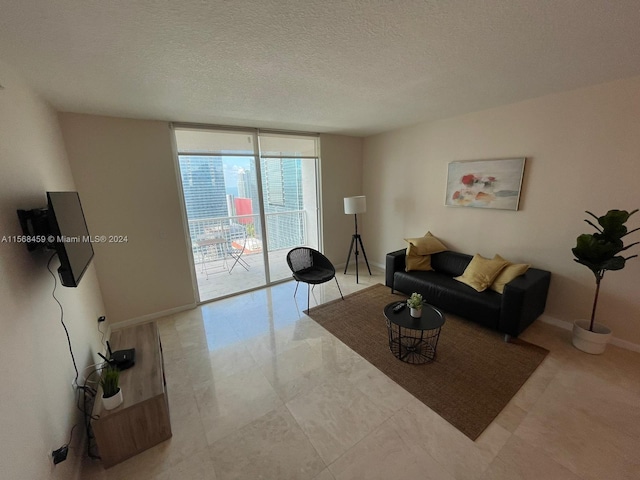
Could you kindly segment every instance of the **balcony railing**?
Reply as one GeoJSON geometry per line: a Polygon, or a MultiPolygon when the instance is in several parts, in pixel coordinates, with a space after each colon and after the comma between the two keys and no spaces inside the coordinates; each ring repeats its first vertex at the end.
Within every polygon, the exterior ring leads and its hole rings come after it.
{"type": "MultiPolygon", "coordinates": [[[[262,230],[259,215],[238,215],[233,216],[193,219],[188,222],[193,251],[193,256],[200,301],[207,301],[265,285],[266,281],[265,261],[263,249],[265,244],[262,240],[262,230]]],[[[290,277],[290,272],[286,262],[286,254],[289,249],[306,244],[308,235],[305,210],[282,212],[266,214],[266,230],[268,237],[268,247],[269,277],[271,281],[284,279],[290,277]]]]}
{"type": "MultiPolygon", "coordinates": [[[[208,261],[202,253],[204,244],[213,255],[224,255],[225,249],[243,250],[243,255],[247,255],[261,253],[263,248],[262,233],[259,215],[238,215],[236,216],[217,217],[189,220],[188,222],[192,246],[196,263],[208,261]]],[[[307,240],[306,215],[304,210],[269,213],[266,214],[266,228],[269,252],[292,248],[301,245],[305,245],[307,240]]]]}

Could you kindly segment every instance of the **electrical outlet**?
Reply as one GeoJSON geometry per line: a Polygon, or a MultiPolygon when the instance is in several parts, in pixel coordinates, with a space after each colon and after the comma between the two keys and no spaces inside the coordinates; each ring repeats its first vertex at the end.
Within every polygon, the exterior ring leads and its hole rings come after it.
{"type": "Polygon", "coordinates": [[[51,455],[52,456],[54,465],[66,460],[68,452],[68,447],[69,446],[65,445],[58,449],[53,451],[51,455]]]}

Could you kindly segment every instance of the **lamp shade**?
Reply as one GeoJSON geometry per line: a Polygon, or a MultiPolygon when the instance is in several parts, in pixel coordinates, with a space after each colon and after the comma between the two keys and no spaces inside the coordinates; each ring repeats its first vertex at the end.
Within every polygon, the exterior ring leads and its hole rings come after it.
{"type": "Polygon", "coordinates": [[[344,210],[345,214],[355,214],[362,213],[366,212],[366,196],[356,196],[352,197],[344,197],[344,210]]]}

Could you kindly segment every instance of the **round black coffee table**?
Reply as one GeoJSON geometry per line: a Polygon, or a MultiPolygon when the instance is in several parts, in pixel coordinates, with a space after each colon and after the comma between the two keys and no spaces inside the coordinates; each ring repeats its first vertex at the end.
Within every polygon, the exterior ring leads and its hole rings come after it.
{"type": "Polygon", "coordinates": [[[399,360],[413,364],[421,364],[430,362],[434,359],[441,328],[445,322],[445,318],[442,312],[436,308],[427,304],[423,306],[421,318],[414,318],[410,316],[410,310],[407,306],[398,312],[394,312],[394,307],[400,304],[406,304],[406,300],[389,303],[384,309],[389,339],[389,346],[391,351],[399,360]]]}

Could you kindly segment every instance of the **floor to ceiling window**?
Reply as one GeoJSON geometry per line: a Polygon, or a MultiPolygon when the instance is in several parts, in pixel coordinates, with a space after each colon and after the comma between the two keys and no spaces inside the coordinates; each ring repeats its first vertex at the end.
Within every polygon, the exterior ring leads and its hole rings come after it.
{"type": "Polygon", "coordinates": [[[318,157],[318,136],[242,129],[236,130],[174,126],[178,155],[178,161],[188,227],[188,236],[192,249],[193,266],[200,302],[227,296],[290,278],[290,272],[286,263],[286,253],[295,246],[319,247],[318,157]]]}

